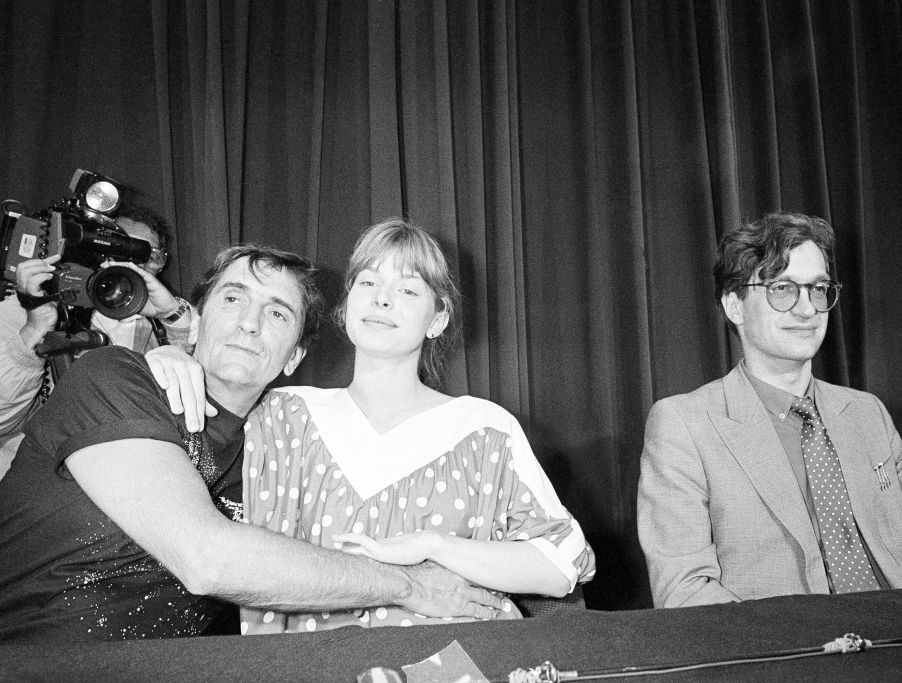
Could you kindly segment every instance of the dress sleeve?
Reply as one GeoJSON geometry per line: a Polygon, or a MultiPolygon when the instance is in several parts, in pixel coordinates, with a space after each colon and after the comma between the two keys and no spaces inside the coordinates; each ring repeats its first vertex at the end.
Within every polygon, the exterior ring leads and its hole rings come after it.
{"type": "Polygon", "coordinates": [[[243,488],[244,518],[246,522],[294,537],[301,537],[300,511],[306,502],[307,481],[305,475],[306,454],[311,441],[317,437],[305,428],[309,424],[307,407],[302,399],[287,393],[272,391],[264,395],[258,406],[249,414],[245,426],[244,457],[242,474],[243,488]]]}
{"type": "Polygon", "coordinates": [[[535,546],[571,581],[571,591],[575,584],[590,581],[595,572],[595,555],[585,538],[579,524],[561,503],[551,483],[535,457],[519,423],[511,416],[508,434],[498,434],[499,443],[491,444],[493,438],[486,441],[490,452],[485,456],[492,460],[498,452],[500,460],[499,498],[492,531],[495,540],[526,541],[535,546]]]}
{"type": "Polygon", "coordinates": [[[242,473],[244,521],[256,525],[265,525],[265,516],[266,510],[261,511],[260,491],[263,485],[263,477],[259,476],[265,467],[265,455],[269,445],[268,441],[272,433],[272,429],[266,430],[264,422],[271,419],[269,410],[274,396],[270,394],[265,396],[255,409],[248,415],[245,430],[243,469],[242,473]]]}

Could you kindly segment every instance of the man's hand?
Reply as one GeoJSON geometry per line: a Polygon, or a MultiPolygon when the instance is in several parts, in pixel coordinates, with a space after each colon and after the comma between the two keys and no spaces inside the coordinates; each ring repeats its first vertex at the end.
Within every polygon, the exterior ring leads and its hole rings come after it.
{"type": "MultiPolygon", "coordinates": [[[[19,291],[34,297],[42,297],[47,295],[42,288],[43,284],[52,278],[56,264],[62,256],[58,254],[44,259],[32,259],[24,261],[19,265],[16,271],[16,287],[19,291]]],[[[46,334],[55,328],[58,318],[57,304],[49,302],[27,311],[26,324],[20,329],[20,335],[26,347],[32,349],[38,344],[42,342],[46,334]]]]}
{"type": "Polygon", "coordinates": [[[16,288],[20,291],[31,296],[38,297],[47,296],[42,289],[43,283],[51,279],[52,273],[56,270],[55,265],[61,259],[61,255],[57,254],[45,259],[30,259],[22,262],[16,270],[16,288]]]}
{"type": "Polygon", "coordinates": [[[170,408],[174,414],[185,414],[186,425],[190,432],[203,431],[205,415],[213,418],[219,411],[206,400],[204,373],[202,366],[190,356],[175,346],[169,345],[152,349],[145,356],[155,380],[166,393],[170,408]]]}
{"type": "Polygon", "coordinates": [[[428,561],[423,563],[402,568],[411,582],[412,590],[408,596],[399,602],[399,606],[422,615],[443,617],[467,616],[482,619],[490,619],[495,617],[499,610],[503,610],[504,603],[502,599],[484,588],[473,586],[456,574],[432,562],[428,561]]]}
{"type": "Polygon", "coordinates": [[[164,317],[172,314],[178,309],[179,301],[165,286],[162,282],[149,272],[130,262],[109,261],[102,264],[102,269],[113,265],[126,267],[138,273],[142,278],[148,290],[148,301],[140,312],[141,316],[152,318],[164,317]]]}

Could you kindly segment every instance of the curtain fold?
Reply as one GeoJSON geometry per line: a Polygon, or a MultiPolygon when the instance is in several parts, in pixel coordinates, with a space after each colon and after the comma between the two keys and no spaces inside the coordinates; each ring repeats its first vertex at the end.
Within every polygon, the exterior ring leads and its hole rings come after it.
{"type": "MultiPolygon", "coordinates": [[[[168,3],[164,0],[156,0],[150,5],[153,58],[154,90],[157,109],[157,145],[161,193],[157,210],[167,217],[176,217],[175,169],[174,164],[172,122],[170,116],[169,72],[167,66],[169,58],[169,36],[167,28],[168,3]]],[[[187,243],[180,239],[180,232],[173,235],[168,273],[168,279],[180,290],[184,288],[181,273],[179,254],[189,250],[187,243]]]]}
{"type": "Polygon", "coordinates": [[[462,335],[466,343],[461,354],[466,373],[464,380],[469,392],[486,397],[491,395],[491,360],[488,331],[489,321],[495,317],[489,299],[487,235],[488,189],[485,182],[487,133],[483,125],[483,114],[485,110],[484,83],[481,48],[484,33],[478,0],[465,0],[447,5],[447,48],[450,83],[450,119],[455,196],[454,207],[457,223],[454,229],[456,243],[467,247],[457,251],[456,262],[463,296],[462,335]]]}
{"type": "MultiPolygon", "coordinates": [[[[137,187],[176,226],[168,283],[187,294],[218,250],[230,242],[259,241],[306,254],[318,264],[327,298],[338,302],[345,259],[363,227],[392,215],[407,216],[439,236],[456,266],[464,295],[461,339],[452,356],[445,389],[493,399],[517,415],[564,502],[580,520],[599,557],[599,576],[585,591],[591,607],[624,608],[651,604],[635,528],[635,495],[645,416],[653,401],[722,376],[740,357],[715,300],[711,273],[718,236],[735,224],[773,210],[803,211],[830,218],[838,234],[837,275],[845,286],[814,369],[822,379],[872,391],[902,420],[902,341],[899,334],[902,240],[902,17],[899,0],[675,0],[664,3],[645,0],[332,0],[247,2],[243,0],[7,0],[0,8],[0,189],[37,211],[62,195],[76,167],[97,169],[137,187]]],[[[339,331],[326,327],[319,344],[288,382],[338,387],[350,379],[351,349],[339,331]]]]}

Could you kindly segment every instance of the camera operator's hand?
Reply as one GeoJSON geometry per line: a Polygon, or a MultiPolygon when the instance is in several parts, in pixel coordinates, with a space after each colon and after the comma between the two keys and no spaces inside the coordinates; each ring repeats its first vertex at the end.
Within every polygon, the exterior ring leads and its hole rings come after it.
{"type": "MultiPolygon", "coordinates": [[[[102,268],[114,265],[127,267],[139,274],[144,281],[148,291],[148,300],[139,315],[150,318],[159,318],[169,316],[178,310],[180,302],[165,286],[162,282],[149,272],[130,262],[109,261],[102,264],[102,268]]],[[[187,313],[180,319],[179,326],[186,327],[190,325],[191,317],[187,313]]]]}
{"type": "Polygon", "coordinates": [[[145,358],[157,383],[165,391],[173,414],[185,413],[186,425],[189,431],[194,432],[202,431],[204,424],[204,416],[214,417],[219,412],[211,403],[206,402],[204,372],[200,364],[182,350],[170,345],[166,345],[153,349],[145,354],[145,358]]]}
{"type": "MultiPolygon", "coordinates": [[[[62,257],[58,254],[44,259],[32,259],[24,261],[18,266],[16,273],[17,282],[16,286],[19,291],[34,297],[42,297],[47,295],[42,288],[43,284],[52,278],[56,263],[62,257]]],[[[56,303],[48,302],[27,311],[26,324],[20,329],[20,335],[26,347],[32,349],[37,345],[42,342],[46,334],[55,328],[58,318],[58,313],[56,303]]]]}

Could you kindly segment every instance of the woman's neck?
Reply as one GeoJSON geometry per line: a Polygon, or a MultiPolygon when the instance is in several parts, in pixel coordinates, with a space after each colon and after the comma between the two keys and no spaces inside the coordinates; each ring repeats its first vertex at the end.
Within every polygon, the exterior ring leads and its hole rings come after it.
{"type": "Polygon", "coordinates": [[[357,358],[352,381],[346,390],[375,430],[381,434],[390,430],[419,413],[445,402],[451,398],[428,387],[421,382],[417,374],[416,364],[394,361],[379,362],[357,358]]]}

